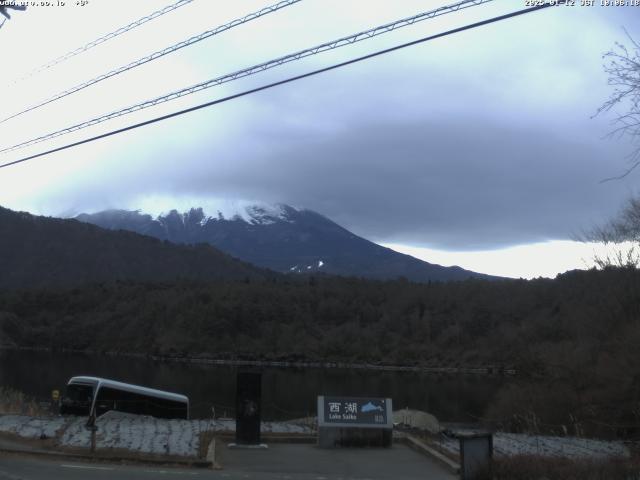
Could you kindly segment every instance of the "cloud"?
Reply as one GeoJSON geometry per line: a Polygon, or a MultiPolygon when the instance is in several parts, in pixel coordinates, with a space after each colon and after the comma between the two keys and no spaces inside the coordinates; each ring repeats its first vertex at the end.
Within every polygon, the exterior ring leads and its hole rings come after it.
{"type": "MultiPolygon", "coordinates": [[[[590,118],[608,93],[600,55],[624,35],[618,24],[622,18],[616,9],[559,8],[451,37],[235,101],[30,163],[3,175],[0,181],[0,203],[53,214],[72,209],[87,211],[110,207],[138,208],[145,198],[208,198],[224,198],[288,203],[317,210],[352,230],[373,240],[459,250],[483,249],[565,238],[614,214],[623,199],[633,191],[634,179],[602,185],[598,181],[624,170],[628,143],[602,139],[610,127],[607,117],[590,118]]],[[[220,60],[215,69],[221,73],[293,49],[282,42],[292,18],[282,15],[257,24],[253,36],[242,36],[248,29],[220,39],[211,50],[197,50],[169,65],[191,78],[203,73],[211,57],[220,60]],[[248,39],[262,38],[257,52],[247,52],[247,56],[230,55],[246,46],[248,39]],[[273,42],[263,40],[268,25],[276,25],[273,42]]],[[[392,40],[379,39],[205,92],[174,105],[126,119],[125,123],[225,95],[420,36],[450,26],[451,19],[396,33],[392,40]]],[[[178,75],[164,77],[153,69],[157,82],[147,82],[149,71],[136,73],[121,99],[117,86],[91,104],[88,90],[81,108],[106,106],[112,97],[125,103],[143,92],[145,97],[181,81],[178,75]]],[[[297,28],[296,48],[320,42],[319,33],[297,28]]],[[[336,24],[345,30],[357,16],[348,14],[336,24]]],[[[464,14],[454,21],[470,21],[480,14],[464,14]]],[[[333,24],[323,39],[332,38],[338,27],[333,24]]],[[[71,107],[61,104],[52,120],[71,107]]],[[[329,14],[317,5],[314,14],[329,14]]],[[[301,8],[286,15],[301,15],[301,8]]]]}

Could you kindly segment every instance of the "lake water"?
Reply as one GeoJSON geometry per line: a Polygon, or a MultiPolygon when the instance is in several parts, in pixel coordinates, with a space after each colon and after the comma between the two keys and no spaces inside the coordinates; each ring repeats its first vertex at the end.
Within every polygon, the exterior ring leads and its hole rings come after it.
{"type": "MultiPolygon", "coordinates": [[[[262,400],[263,420],[280,420],[315,415],[317,395],[376,396],[393,398],[393,409],[408,407],[428,411],[442,421],[465,422],[482,415],[495,394],[506,380],[498,377],[463,375],[449,376],[411,372],[396,372],[372,370],[270,368],[262,368],[262,400]]],[[[192,418],[206,418],[211,416],[211,406],[216,408],[216,416],[233,415],[235,399],[235,384],[238,367],[205,365],[179,362],[157,361],[143,358],[88,355],[82,354],[0,350],[0,386],[10,387],[43,401],[49,401],[53,388],[62,390],[70,377],[80,375],[98,376],[184,394],[190,397],[192,418]]]]}

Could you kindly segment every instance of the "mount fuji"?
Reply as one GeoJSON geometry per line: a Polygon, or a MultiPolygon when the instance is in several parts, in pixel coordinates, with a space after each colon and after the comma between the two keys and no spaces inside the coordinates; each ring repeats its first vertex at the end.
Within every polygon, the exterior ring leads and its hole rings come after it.
{"type": "Polygon", "coordinates": [[[85,213],[75,216],[77,220],[113,230],[127,230],[180,244],[207,243],[241,260],[279,272],[300,274],[307,273],[324,273],[384,280],[402,277],[417,282],[462,280],[470,278],[497,278],[456,267],[446,267],[429,263],[378,245],[347,230],[326,217],[316,212],[283,204],[246,204],[227,211],[216,209],[191,208],[183,212],[174,209],[167,212],[153,215],[137,210],[107,210],[89,214],[85,213]]]}

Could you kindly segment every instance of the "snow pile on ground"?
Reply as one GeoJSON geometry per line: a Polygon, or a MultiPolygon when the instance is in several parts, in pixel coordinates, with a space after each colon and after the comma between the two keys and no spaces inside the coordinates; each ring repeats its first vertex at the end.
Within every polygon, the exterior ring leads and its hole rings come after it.
{"type": "Polygon", "coordinates": [[[437,434],[442,430],[439,422],[436,417],[426,412],[412,409],[404,408],[406,409],[398,410],[393,412],[393,423],[428,431],[433,434],[437,434]]]}
{"type": "MultiPolygon", "coordinates": [[[[200,445],[200,434],[205,432],[230,433],[235,432],[235,419],[207,420],[170,420],[111,411],[96,419],[96,450],[116,449],[145,454],[170,455],[189,457],[197,457],[200,445]]],[[[629,457],[629,450],[622,442],[587,439],[582,438],[503,433],[494,433],[493,442],[495,455],[511,456],[520,454],[575,458],[587,457],[592,458],[629,457]]],[[[20,415],[0,415],[0,432],[10,433],[28,439],[53,438],[61,447],[89,448],[91,444],[91,432],[86,426],[86,417],[63,416],[35,417],[20,415]]],[[[305,418],[304,421],[286,422],[263,422],[261,428],[262,434],[313,434],[313,422],[305,418]]],[[[459,440],[454,437],[442,436],[439,446],[455,454],[459,455],[459,440]]],[[[455,433],[473,433],[459,430],[455,433]]]]}
{"type": "Polygon", "coordinates": [[[68,418],[60,417],[33,417],[21,415],[0,415],[0,432],[12,433],[25,438],[41,438],[45,436],[49,438],[55,437],[58,432],[64,429],[68,418]]]}
{"type": "MultiPolygon", "coordinates": [[[[132,415],[118,412],[109,412],[96,419],[96,449],[121,449],[139,453],[162,454],[184,456],[197,456],[200,438],[199,434],[207,430],[207,421],[172,420],[158,419],[147,416],[132,415]]],[[[74,422],[69,425],[61,436],[60,444],[69,447],[89,447],[91,440],[91,431],[85,427],[86,418],[77,418],[74,422]]]]}
{"type": "MultiPolygon", "coordinates": [[[[549,457],[586,458],[628,457],[630,453],[628,449],[622,442],[588,439],[572,437],[560,437],[536,435],[504,433],[493,433],[493,444],[494,454],[506,456],[523,455],[539,455],[549,457]]],[[[459,454],[459,442],[458,438],[444,437],[440,443],[441,447],[457,455],[459,454]]]]}
{"type": "MultiPolygon", "coordinates": [[[[235,432],[235,420],[195,420],[159,419],[147,416],[135,415],[112,411],[100,416],[96,421],[96,449],[120,449],[138,453],[194,457],[198,454],[200,443],[200,434],[209,431],[220,432],[235,432]]],[[[61,416],[40,418],[15,415],[0,416],[0,432],[12,433],[25,438],[40,438],[43,434],[49,438],[55,438],[60,446],[78,448],[89,448],[91,444],[91,432],[86,426],[86,417],[61,416]]],[[[312,433],[310,426],[283,422],[263,422],[261,429],[262,433],[276,433],[307,434],[312,433]]]]}

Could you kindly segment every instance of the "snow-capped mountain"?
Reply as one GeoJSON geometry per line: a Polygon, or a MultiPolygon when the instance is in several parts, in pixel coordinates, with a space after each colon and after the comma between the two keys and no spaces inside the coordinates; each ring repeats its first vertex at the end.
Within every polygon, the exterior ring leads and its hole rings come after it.
{"type": "Polygon", "coordinates": [[[105,228],[128,230],[176,243],[194,244],[199,243],[208,243],[233,256],[256,265],[287,273],[312,273],[316,272],[381,279],[391,279],[402,277],[416,281],[442,281],[490,277],[456,267],[445,267],[429,263],[378,245],[354,234],[327,218],[311,210],[296,208],[286,205],[244,204],[228,210],[193,208],[183,213],[173,210],[153,216],[140,211],[108,210],[92,214],[79,214],[75,219],[105,228]]]}

